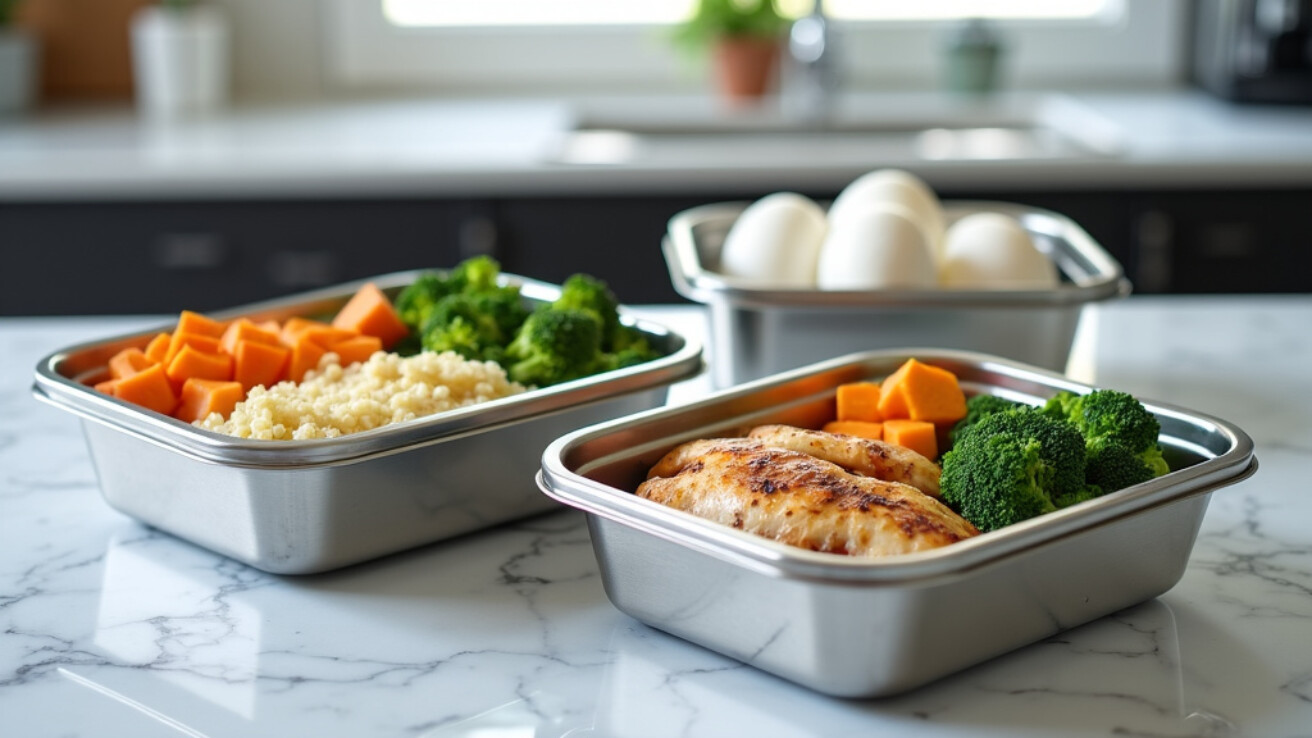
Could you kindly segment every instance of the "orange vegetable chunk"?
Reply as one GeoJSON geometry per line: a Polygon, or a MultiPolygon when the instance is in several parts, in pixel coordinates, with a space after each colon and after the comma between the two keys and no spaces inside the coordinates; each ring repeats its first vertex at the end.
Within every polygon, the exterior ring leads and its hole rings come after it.
{"type": "Polygon", "coordinates": [[[170,343],[164,359],[161,363],[168,367],[183,347],[190,346],[197,350],[207,353],[218,353],[222,351],[219,338],[197,333],[190,333],[175,331],[170,338],[170,343]]]}
{"type": "Polygon", "coordinates": [[[240,341],[254,341],[277,346],[281,343],[278,330],[268,331],[246,318],[240,318],[230,323],[220,339],[220,346],[226,352],[235,356],[237,345],[240,341]]]}
{"type": "Polygon", "coordinates": [[[376,336],[368,335],[361,335],[334,344],[329,350],[337,354],[340,362],[343,367],[354,363],[367,361],[374,353],[383,350],[382,340],[376,336]]]}
{"type": "Polygon", "coordinates": [[[193,377],[186,380],[182,388],[180,402],[173,415],[179,419],[190,423],[207,417],[212,413],[216,412],[225,417],[230,415],[235,405],[245,397],[245,391],[239,382],[201,379],[193,377]]]}
{"type": "Polygon", "coordinates": [[[108,363],[111,378],[120,379],[130,376],[158,362],[151,359],[140,349],[133,347],[121,350],[111,357],[108,363]]]}
{"type": "Polygon", "coordinates": [[[188,310],[182,310],[174,333],[193,333],[218,338],[222,336],[226,327],[225,323],[215,320],[196,312],[188,310]]]}
{"type": "Polygon", "coordinates": [[[189,378],[196,378],[216,380],[232,380],[234,359],[229,355],[221,352],[209,352],[198,349],[190,345],[184,345],[167,365],[166,376],[180,386],[189,378]]]}
{"type": "Polygon", "coordinates": [[[255,386],[271,387],[285,378],[291,350],[278,344],[269,344],[259,340],[241,340],[235,345],[233,379],[240,384],[245,393],[255,386]]]}
{"type": "Polygon", "coordinates": [[[937,459],[938,453],[937,432],[935,424],[927,421],[899,419],[883,421],[883,441],[908,448],[931,460],[937,459]]]}
{"type": "Polygon", "coordinates": [[[825,432],[855,436],[876,440],[883,440],[883,424],[879,422],[852,420],[836,420],[825,424],[822,429],[825,432]]]}
{"type": "Polygon", "coordinates": [[[93,389],[104,394],[114,395],[118,380],[112,379],[101,381],[93,385],[93,389]]]}
{"type": "Polygon", "coordinates": [[[116,380],[113,389],[114,396],[166,415],[171,415],[177,404],[177,397],[163,366],[159,364],[155,364],[130,376],[116,380]]]}
{"type": "Polygon", "coordinates": [[[164,363],[171,340],[171,334],[162,332],[152,338],[148,344],[144,352],[147,357],[158,363],[164,363]]]}
{"type": "Polygon", "coordinates": [[[334,344],[360,335],[357,331],[337,328],[327,323],[298,317],[293,317],[286,322],[281,330],[280,337],[283,344],[291,347],[303,339],[308,339],[323,348],[328,348],[334,344]]]}
{"type": "Polygon", "coordinates": [[[883,382],[879,408],[886,419],[906,419],[926,421],[932,423],[954,423],[967,415],[965,397],[954,374],[948,370],[925,364],[913,358],[908,360],[883,382]]]}
{"type": "Polygon", "coordinates": [[[883,416],[879,409],[880,387],[877,383],[868,382],[841,384],[837,389],[837,421],[851,421],[878,422],[883,420],[883,416]]]}
{"type": "Polygon", "coordinates": [[[396,312],[387,296],[373,283],[365,283],[352,297],[331,322],[334,327],[355,331],[360,334],[379,338],[384,348],[389,349],[399,341],[408,335],[409,329],[396,312]]]}
{"type": "Polygon", "coordinates": [[[317,368],[321,358],[329,350],[307,338],[300,341],[291,346],[291,353],[287,373],[287,377],[290,381],[299,383],[307,372],[317,368]]]}

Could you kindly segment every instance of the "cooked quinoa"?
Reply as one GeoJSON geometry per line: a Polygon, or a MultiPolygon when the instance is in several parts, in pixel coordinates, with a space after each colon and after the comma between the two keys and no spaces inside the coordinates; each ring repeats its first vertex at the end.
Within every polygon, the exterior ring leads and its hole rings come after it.
{"type": "Polygon", "coordinates": [[[510,381],[497,363],[468,360],[452,352],[437,353],[427,352],[408,357],[378,351],[367,361],[342,368],[333,353],[326,355],[317,370],[307,374],[300,383],[284,381],[270,388],[254,387],[225,420],[218,412],[194,423],[201,428],[238,437],[265,440],[295,440],[336,437],[517,394],[526,388],[510,381]]]}

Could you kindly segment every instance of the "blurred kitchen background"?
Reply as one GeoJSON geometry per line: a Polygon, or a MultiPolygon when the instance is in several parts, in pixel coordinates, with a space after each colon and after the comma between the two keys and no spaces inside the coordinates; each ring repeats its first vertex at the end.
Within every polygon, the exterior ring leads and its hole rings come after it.
{"type": "Polygon", "coordinates": [[[0,0],[0,315],[167,312],[214,309],[400,269],[448,266],[471,254],[492,253],[509,272],[556,282],[576,270],[603,276],[627,303],[677,302],[659,246],[669,217],[688,207],[790,189],[824,201],[867,170],[896,166],[923,176],[944,199],[1000,199],[1052,209],[1075,219],[1121,262],[1139,294],[1312,291],[1312,3],[1307,0],[829,0],[779,0],[783,23],[757,15],[747,23],[770,31],[778,55],[763,95],[725,92],[717,75],[716,23],[689,24],[691,0],[217,0],[153,3],[137,0],[0,0]]]}

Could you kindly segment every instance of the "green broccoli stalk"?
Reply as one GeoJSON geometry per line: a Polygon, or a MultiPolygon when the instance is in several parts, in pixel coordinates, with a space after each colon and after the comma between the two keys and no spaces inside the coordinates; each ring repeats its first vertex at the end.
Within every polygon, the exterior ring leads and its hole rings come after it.
{"type": "Polygon", "coordinates": [[[508,364],[508,374],[511,379],[522,384],[544,387],[579,378],[596,372],[602,366],[601,337],[601,324],[591,311],[546,306],[532,313],[523,324],[515,338],[506,349],[505,359],[508,364]]]}
{"type": "Polygon", "coordinates": [[[1079,432],[1071,424],[1046,416],[1027,406],[988,415],[962,433],[953,448],[943,456],[940,485],[945,502],[982,531],[993,530],[1087,499],[1090,493],[1085,484],[1085,443],[1079,432]]]}

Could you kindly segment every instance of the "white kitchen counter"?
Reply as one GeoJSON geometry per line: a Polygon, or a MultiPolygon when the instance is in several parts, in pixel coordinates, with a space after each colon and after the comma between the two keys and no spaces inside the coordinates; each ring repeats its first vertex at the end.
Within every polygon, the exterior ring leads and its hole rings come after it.
{"type": "MultiPolygon", "coordinates": [[[[147,123],[130,110],[58,110],[0,121],[0,201],[131,198],[524,196],[564,194],[685,194],[786,189],[837,190],[861,173],[880,166],[902,166],[920,173],[935,186],[1001,191],[1026,188],[1271,187],[1312,185],[1312,107],[1237,105],[1189,90],[1134,93],[1092,93],[1055,96],[1069,104],[1065,122],[1082,127],[1106,147],[1096,155],[1002,160],[925,159],[900,150],[890,151],[822,141],[725,145],[725,138],[684,140],[603,163],[583,163],[562,155],[576,120],[693,122],[721,116],[703,100],[644,98],[592,100],[573,105],[549,101],[419,100],[240,106],[214,118],[163,125],[147,123]]],[[[1015,94],[982,107],[940,96],[889,93],[851,97],[849,111],[878,120],[914,120],[920,110],[964,124],[989,120],[991,111],[1021,107],[1043,96],[1015,94]]]]}
{"type": "MultiPolygon", "coordinates": [[[[76,418],[34,401],[29,390],[36,361],[48,351],[158,322],[131,318],[0,319],[0,735],[28,738],[372,736],[905,736],[1233,736],[1275,738],[1312,735],[1312,432],[1308,369],[1312,364],[1312,298],[1133,298],[1090,310],[1071,370],[1078,378],[1225,418],[1253,435],[1261,467],[1255,477],[1215,493],[1180,584],[1159,598],[1035,644],[902,696],[872,702],[829,699],[639,624],[608,604],[581,514],[566,510],[328,574],[299,578],[268,575],[144,527],[104,505],[76,418]]],[[[699,330],[699,313],[685,307],[650,312],[685,331],[699,330]]],[[[702,394],[704,379],[675,387],[676,401],[702,394]]]]}

